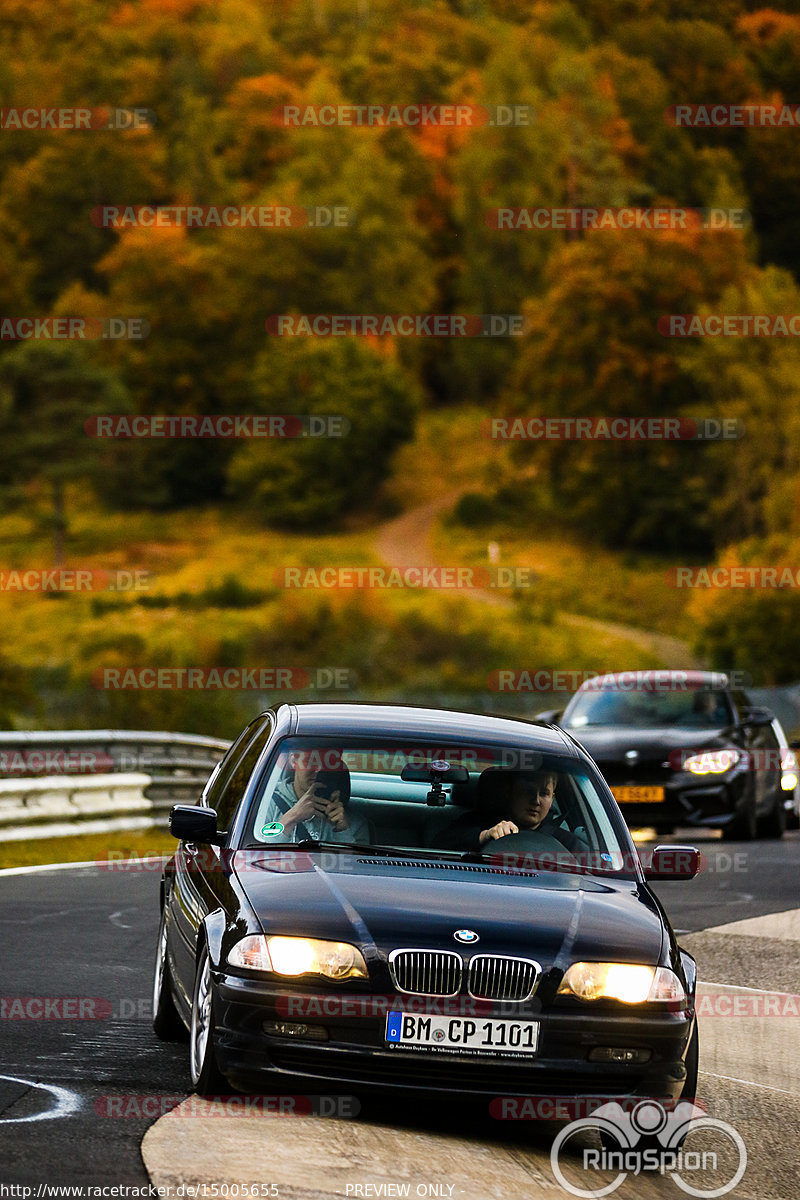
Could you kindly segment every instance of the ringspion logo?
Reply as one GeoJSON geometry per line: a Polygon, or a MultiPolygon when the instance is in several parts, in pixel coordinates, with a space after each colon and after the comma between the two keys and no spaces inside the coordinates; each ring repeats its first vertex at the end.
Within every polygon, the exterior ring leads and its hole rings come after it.
{"type": "Polygon", "coordinates": [[[571,1123],[556,1136],[550,1152],[551,1169],[559,1184],[572,1196],[598,1198],[614,1193],[630,1174],[637,1176],[644,1170],[667,1175],[689,1196],[714,1200],[730,1192],[742,1180],[747,1164],[747,1151],[742,1137],[734,1127],[716,1118],[709,1117],[703,1109],[693,1103],[681,1102],[670,1112],[661,1102],[647,1099],[640,1102],[629,1113],[617,1102],[606,1104],[589,1115],[571,1123]],[[709,1150],[697,1151],[684,1149],[684,1140],[690,1132],[697,1134],[700,1130],[714,1133],[717,1145],[728,1141],[727,1154],[709,1150]],[[599,1131],[605,1135],[601,1149],[582,1149],[582,1161],[573,1161],[576,1151],[561,1156],[571,1139],[599,1131]],[[567,1177],[567,1170],[572,1174],[579,1171],[579,1183],[567,1177]],[[608,1171],[617,1172],[610,1184],[606,1182],[608,1171]],[[710,1178],[714,1180],[711,1187],[699,1185],[710,1178]],[[735,1151],[730,1165],[727,1160],[731,1149],[735,1151]]]}

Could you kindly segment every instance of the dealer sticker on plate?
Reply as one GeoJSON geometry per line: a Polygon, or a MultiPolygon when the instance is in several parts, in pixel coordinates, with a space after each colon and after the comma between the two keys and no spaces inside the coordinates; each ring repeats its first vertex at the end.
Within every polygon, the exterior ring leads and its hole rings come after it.
{"type": "Polygon", "coordinates": [[[534,1055],[538,1049],[539,1022],[469,1017],[454,1017],[413,1014],[401,1011],[392,1011],[387,1015],[386,1040],[389,1045],[418,1048],[488,1054],[521,1055],[534,1055]]]}

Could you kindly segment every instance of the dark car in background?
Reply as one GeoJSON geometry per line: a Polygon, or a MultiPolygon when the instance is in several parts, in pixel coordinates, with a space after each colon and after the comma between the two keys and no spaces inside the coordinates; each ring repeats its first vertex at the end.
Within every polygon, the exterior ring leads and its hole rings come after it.
{"type": "Polygon", "coordinates": [[[510,1096],[694,1098],[697,1078],[696,963],[677,941],[649,879],[691,878],[699,868],[694,848],[656,847],[645,872],[615,801],[593,762],[567,732],[520,720],[393,705],[285,704],[263,714],[246,729],[211,776],[198,805],[173,808],[170,828],[181,841],[162,878],[162,910],[154,977],[154,1028],[163,1039],[189,1032],[192,1084],[204,1095],[287,1083],[297,1077],[325,1090],[379,1089],[477,1097],[510,1096]],[[549,809],[537,825],[475,845],[475,836],[506,814],[510,788],[518,801],[532,777],[548,793],[549,809]],[[304,797],[319,792],[316,813],[304,797]]]}
{"type": "Polygon", "coordinates": [[[652,827],[662,834],[680,826],[719,827],[726,837],[749,840],[758,836],[781,837],[787,826],[787,808],[793,811],[796,763],[771,711],[753,705],[745,692],[731,686],[727,676],[719,672],[652,670],[613,673],[586,680],[561,713],[539,713],[539,720],[554,721],[576,738],[597,763],[631,827],[652,827]]]}

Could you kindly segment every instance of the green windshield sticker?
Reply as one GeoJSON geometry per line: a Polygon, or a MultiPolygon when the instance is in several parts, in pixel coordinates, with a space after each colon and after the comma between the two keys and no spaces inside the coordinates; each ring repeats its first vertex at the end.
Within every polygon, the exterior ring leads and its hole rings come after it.
{"type": "Polygon", "coordinates": [[[262,836],[269,837],[274,837],[284,833],[284,827],[282,823],[278,822],[272,822],[263,826],[261,832],[262,836]]]}

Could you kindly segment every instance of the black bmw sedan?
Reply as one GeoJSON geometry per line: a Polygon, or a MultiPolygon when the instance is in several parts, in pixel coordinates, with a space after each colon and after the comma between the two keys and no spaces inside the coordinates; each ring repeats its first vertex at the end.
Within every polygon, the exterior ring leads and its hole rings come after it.
{"type": "Polygon", "coordinates": [[[553,720],[579,740],[598,765],[630,825],[654,827],[661,834],[680,826],[719,827],[727,837],[749,840],[757,836],[781,837],[787,824],[787,789],[793,794],[797,776],[785,769],[788,763],[775,732],[775,721],[771,711],[753,706],[746,693],[733,686],[722,672],[654,670],[611,673],[586,680],[561,713],[539,714],[541,720],[553,720]]]}
{"type": "Polygon", "coordinates": [[[249,725],[215,769],[197,805],[173,808],[170,827],[180,843],[163,874],[161,919],[154,976],[154,1028],[161,1038],[179,1037],[189,1029],[191,1080],[201,1094],[279,1087],[293,1080],[335,1091],[372,1088],[481,1097],[514,1096],[691,1099],[697,1086],[696,963],[680,946],[647,879],[690,878],[698,869],[697,850],[673,846],[656,849],[645,874],[616,802],[592,760],[566,732],[519,720],[393,705],[287,704],[266,712],[249,725]]]}

